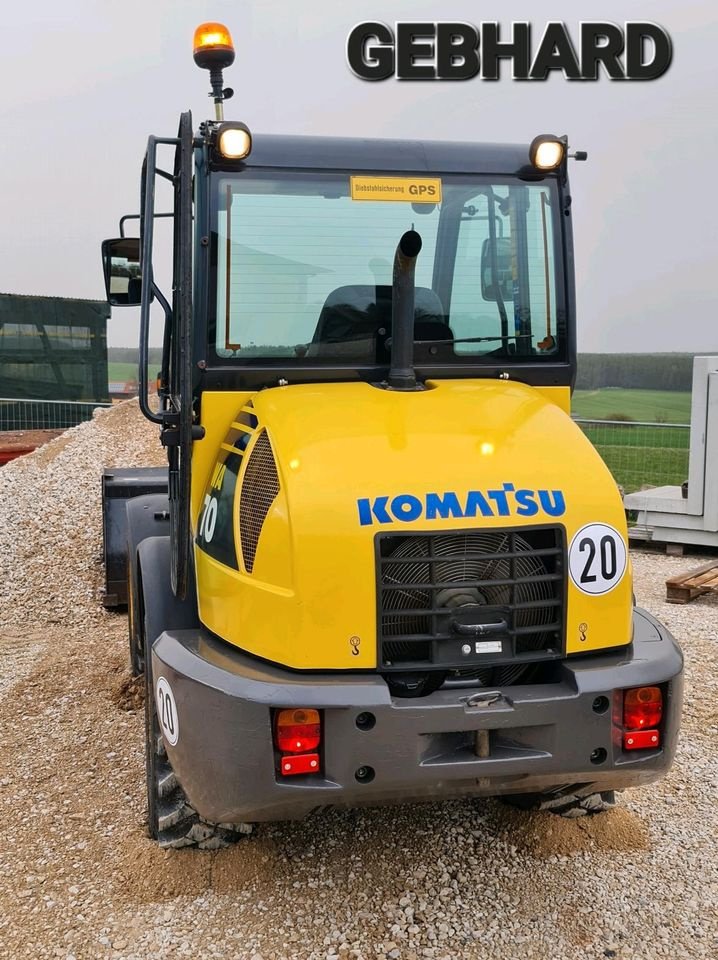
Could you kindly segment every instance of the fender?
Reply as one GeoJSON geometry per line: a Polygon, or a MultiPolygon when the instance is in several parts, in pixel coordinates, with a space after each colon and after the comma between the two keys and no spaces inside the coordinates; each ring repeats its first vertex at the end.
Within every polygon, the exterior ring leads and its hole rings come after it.
{"type": "Polygon", "coordinates": [[[169,536],[155,536],[143,539],[137,550],[137,565],[138,587],[143,603],[143,656],[145,649],[149,651],[160,634],[165,631],[197,629],[201,626],[197,609],[194,564],[190,565],[187,593],[184,600],[179,600],[172,591],[170,576],[170,560],[171,552],[169,536]]]}
{"type": "Polygon", "coordinates": [[[140,675],[143,669],[142,624],[137,612],[142,608],[142,600],[138,577],[138,549],[141,542],[150,537],[169,536],[169,504],[167,494],[152,494],[131,498],[125,505],[127,532],[126,545],[126,572],[128,616],[128,634],[131,666],[134,675],[140,675]]]}
{"type": "MultiPolygon", "coordinates": [[[[109,608],[123,606],[128,602],[127,592],[128,580],[127,560],[128,556],[128,521],[127,504],[137,498],[146,498],[156,494],[164,495],[165,506],[157,509],[166,509],[168,477],[166,468],[136,468],[115,468],[103,471],[102,487],[103,549],[105,573],[105,585],[103,604],[109,608]]],[[[158,532],[148,526],[145,536],[158,532]]]]}

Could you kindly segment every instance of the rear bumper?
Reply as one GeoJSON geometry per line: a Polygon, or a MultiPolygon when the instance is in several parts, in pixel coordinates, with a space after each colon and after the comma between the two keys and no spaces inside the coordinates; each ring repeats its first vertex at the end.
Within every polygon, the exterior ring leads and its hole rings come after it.
{"type": "Polygon", "coordinates": [[[380,675],[297,674],[256,661],[197,630],[163,632],[154,644],[152,658],[155,687],[160,676],[169,682],[176,702],[179,732],[176,745],[167,747],[170,761],[191,803],[205,819],[223,822],[299,819],[317,808],[330,805],[352,806],[468,795],[491,795],[550,790],[565,784],[585,784],[587,789],[610,790],[648,783],[664,775],[672,763],[676,747],[682,698],[682,654],[670,634],[644,610],[634,613],[634,642],[620,652],[563,660],[560,682],[503,688],[495,703],[467,703],[475,689],[441,690],[421,699],[394,699],[380,675]],[[323,711],[322,775],[280,778],[272,744],[271,709],[293,706],[314,707],[323,711]],[[649,684],[664,685],[665,701],[661,748],[652,750],[624,752],[620,729],[622,688],[649,684]],[[489,757],[478,758],[475,751],[476,731],[489,731],[489,757]],[[376,722],[371,730],[359,730],[355,721],[361,712],[371,712],[376,722]],[[356,771],[369,766],[375,774],[370,782],[357,782],[356,771]],[[598,696],[608,699],[608,709],[599,714],[593,706],[598,696]]]}

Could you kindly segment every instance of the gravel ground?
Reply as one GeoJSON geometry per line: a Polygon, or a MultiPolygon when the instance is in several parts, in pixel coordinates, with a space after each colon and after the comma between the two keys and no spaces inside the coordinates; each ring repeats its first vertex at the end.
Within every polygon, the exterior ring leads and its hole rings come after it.
{"type": "Polygon", "coordinates": [[[102,580],[102,556],[101,474],[104,467],[167,464],[158,439],[158,429],[141,416],[136,399],[95,411],[94,419],[71,429],[32,453],[3,466],[0,478],[0,555],[3,559],[3,575],[0,581],[0,622],[21,625],[99,621],[107,618],[98,601],[102,580]]]}
{"type": "Polygon", "coordinates": [[[99,602],[99,469],[103,462],[157,462],[154,432],[141,421],[134,405],[126,403],[0,472],[0,550],[6,561],[0,589],[2,674],[0,688],[2,847],[0,851],[0,958],[70,958],[231,957],[252,960],[314,960],[389,957],[398,960],[498,958],[715,958],[718,954],[718,863],[715,858],[718,712],[717,629],[718,597],[703,597],[684,607],[664,604],[665,578],[706,559],[633,552],[637,599],[671,628],[684,647],[687,664],[684,728],[678,759],[669,777],[655,786],[623,793],[618,808],[600,817],[569,820],[509,810],[492,801],[467,801],[375,810],[323,813],[301,823],[262,826],[234,847],[211,853],[159,850],[144,836],[142,694],[127,674],[124,617],[104,611],[99,602]]]}

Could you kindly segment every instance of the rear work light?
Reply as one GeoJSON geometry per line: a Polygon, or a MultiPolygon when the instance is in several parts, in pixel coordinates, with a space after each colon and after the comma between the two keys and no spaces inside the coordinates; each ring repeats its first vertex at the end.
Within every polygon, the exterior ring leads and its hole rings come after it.
{"type": "Polygon", "coordinates": [[[641,730],[658,727],[662,718],[662,694],[659,687],[652,686],[635,688],[624,691],[623,725],[625,730],[641,730]]]}
{"type": "Polygon", "coordinates": [[[277,748],[281,753],[303,754],[316,750],[320,743],[321,737],[321,728],[319,712],[313,709],[289,709],[278,711],[275,716],[274,740],[277,748]]]}

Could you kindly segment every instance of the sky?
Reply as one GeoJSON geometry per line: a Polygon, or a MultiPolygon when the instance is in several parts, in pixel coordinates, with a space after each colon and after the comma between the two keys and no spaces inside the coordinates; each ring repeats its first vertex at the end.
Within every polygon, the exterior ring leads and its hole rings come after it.
{"type": "MultiPolygon", "coordinates": [[[[191,51],[193,28],[205,19],[223,20],[232,32],[238,57],[224,78],[235,90],[226,118],[244,120],[254,132],[512,142],[528,142],[538,133],[568,133],[572,148],[589,151],[589,162],[571,165],[580,352],[669,351],[718,352],[716,301],[718,254],[714,168],[718,151],[718,7],[713,0],[551,0],[479,3],[462,0],[331,0],[242,0],[125,0],[121,3],[99,3],[95,0],[36,0],[31,4],[6,4],[3,9],[4,50],[0,63],[0,211],[0,292],[104,298],[99,242],[116,234],[119,216],[138,211],[140,169],[148,134],[174,136],[180,111],[191,108],[196,122],[211,115],[206,73],[194,67],[191,51]],[[663,25],[673,40],[673,64],[664,76],[652,82],[568,82],[557,74],[545,82],[399,82],[367,83],[354,76],[345,61],[347,33],[358,21],[437,20],[499,21],[507,31],[512,21],[528,20],[539,37],[547,20],[563,20],[575,37],[581,20],[651,20],[663,25]]],[[[110,346],[134,346],[137,341],[137,310],[115,309],[107,331],[110,346]]]]}

